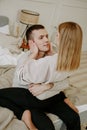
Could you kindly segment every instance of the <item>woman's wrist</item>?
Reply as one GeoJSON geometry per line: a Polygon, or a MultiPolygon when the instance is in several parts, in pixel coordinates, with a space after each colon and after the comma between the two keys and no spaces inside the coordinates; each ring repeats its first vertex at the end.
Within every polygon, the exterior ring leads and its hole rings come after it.
{"type": "Polygon", "coordinates": [[[37,57],[37,53],[34,53],[30,52],[29,58],[34,59],[38,58],[37,57]]]}
{"type": "Polygon", "coordinates": [[[49,84],[41,83],[42,86],[44,86],[44,91],[51,89],[54,85],[53,83],[47,83],[49,84]]]}

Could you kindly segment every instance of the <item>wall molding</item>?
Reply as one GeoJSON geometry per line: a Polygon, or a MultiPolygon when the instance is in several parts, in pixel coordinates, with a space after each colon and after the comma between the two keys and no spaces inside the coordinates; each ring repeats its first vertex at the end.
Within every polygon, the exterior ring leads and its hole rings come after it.
{"type": "Polygon", "coordinates": [[[49,3],[47,4],[52,4],[57,2],[57,0],[25,0],[28,1],[41,3],[47,3],[45,4],[49,3]]]}
{"type": "Polygon", "coordinates": [[[63,4],[63,6],[65,6],[75,8],[86,9],[87,9],[87,7],[82,6],[74,5],[63,4]]]}

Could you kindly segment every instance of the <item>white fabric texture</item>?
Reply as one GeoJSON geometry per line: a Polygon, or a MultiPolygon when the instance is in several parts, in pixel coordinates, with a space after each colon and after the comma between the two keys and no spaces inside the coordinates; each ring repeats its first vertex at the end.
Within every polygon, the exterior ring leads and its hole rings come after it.
{"type": "Polygon", "coordinates": [[[7,48],[11,53],[18,54],[21,52],[21,49],[19,49],[20,44],[19,46],[20,42],[21,44],[21,38],[17,38],[12,36],[1,33],[0,34],[0,46],[3,48],[7,48]]]}
{"type": "Polygon", "coordinates": [[[71,74],[67,72],[60,72],[56,71],[56,64],[57,58],[57,54],[56,54],[52,56],[47,56],[43,58],[38,59],[40,60],[29,59],[29,55],[30,53],[29,51],[27,52],[19,58],[18,63],[15,74],[13,82],[13,87],[19,87],[28,88],[28,85],[32,83],[45,83],[45,84],[49,83],[54,82],[54,87],[50,90],[38,96],[38,98],[43,99],[45,96],[45,98],[56,94],[60,92],[59,91],[64,89],[69,86],[68,83],[67,77],[71,74]],[[54,90],[57,89],[57,91],[54,90]]]}
{"type": "Polygon", "coordinates": [[[5,25],[5,26],[0,27],[0,32],[6,34],[10,34],[9,27],[9,25],[5,25]]]}
{"type": "Polygon", "coordinates": [[[17,58],[15,57],[10,53],[8,49],[0,47],[0,65],[17,65],[17,58]]]}

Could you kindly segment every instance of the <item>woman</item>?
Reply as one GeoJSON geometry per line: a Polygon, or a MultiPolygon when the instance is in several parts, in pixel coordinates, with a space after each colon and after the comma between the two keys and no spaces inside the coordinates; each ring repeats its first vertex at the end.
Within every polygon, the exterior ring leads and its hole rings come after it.
{"type": "MultiPolygon", "coordinates": [[[[33,83],[48,82],[54,82],[54,79],[56,82],[59,77],[61,81],[61,79],[62,74],[63,75],[67,78],[72,72],[78,68],[80,63],[80,59],[82,44],[82,32],[81,28],[77,23],[71,22],[66,22],[61,24],[60,24],[58,28],[58,54],[56,54],[52,56],[47,56],[38,60],[34,60],[35,56],[36,55],[38,51],[36,46],[34,45],[35,46],[35,50],[33,51],[32,52],[30,56],[31,60],[28,61],[29,68],[27,68],[23,71],[27,71],[32,74],[31,75],[28,79],[29,80],[32,78],[33,83]],[[37,70],[39,64],[40,68],[40,70],[38,70],[38,72],[34,73],[33,68],[33,67],[37,70]],[[43,79],[41,75],[43,69],[44,77],[43,79]],[[38,77],[39,75],[39,78],[37,82],[35,77],[38,77]]],[[[58,116],[65,124],[67,128],[67,130],[80,130],[80,118],[77,112],[77,110],[73,105],[67,98],[63,92],[62,91],[58,94],[54,96],[44,100],[40,100],[38,99],[30,93],[27,89],[21,88],[7,88],[5,89],[1,89],[0,92],[0,105],[6,107],[14,111],[14,112],[20,120],[22,118],[28,127],[30,127],[29,124],[29,120],[24,119],[28,116],[26,116],[27,111],[24,111],[30,109],[32,117],[32,119],[34,123],[39,130],[41,129],[38,124],[38,123],[35,118],[34,114],[37,113],[41,114],[40,115],[44,112],[52,113],[58,116]],[[13,109],[11,108],[11,104],[14,104],[14,108],[13,109]],[[15,92],[16,90],[16,94],[15,92]],[[10,92],[10,96],[9,94],[10,92]],[[15,100],[14,98],[15,96],[15,100]]],[[[50,130],[55,130],[55,128],[51,125],[52,127],[48,129],[50,130]]],[[[25,77],[27,76],[25,72],[25,77]]]]}

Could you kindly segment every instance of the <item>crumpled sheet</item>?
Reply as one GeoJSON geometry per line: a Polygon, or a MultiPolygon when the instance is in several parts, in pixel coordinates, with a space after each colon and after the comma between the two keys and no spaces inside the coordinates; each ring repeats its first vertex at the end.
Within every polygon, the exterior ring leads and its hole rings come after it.
{"type": "Polygon", "coordinates": [[[15,117],[13,112],[6,108],[2,107],[0,107],[0,130],[28,130],[28,129],[24,123],[25,122],[23,122],[19,120],[15,117]]]}

